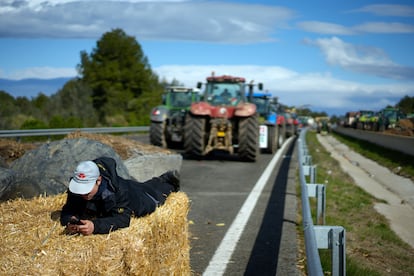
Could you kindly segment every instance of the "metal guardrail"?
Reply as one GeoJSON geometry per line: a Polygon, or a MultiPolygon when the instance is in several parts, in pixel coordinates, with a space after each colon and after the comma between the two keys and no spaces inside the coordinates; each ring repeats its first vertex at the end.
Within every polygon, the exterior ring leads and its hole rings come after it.
{"type": "Polygon", "coordinates": [[[78,131],[82,132],[95,133],[121,133],[140,132],[144,132],[149,131],[149,126],[138,126],[136,127],[113,127],[91,128],[68,128],[46,129],[38,129],[16,130],[0,130],[0,137],[19,137],[40,136],[68,135],[67,134],[78,131]]]}
{"type": "Polygon", "coordinates": [[[298,140],[298,153],[301,193],[302,211],[306,253],[308,276],[324,276],[323,272],[318,249],[330,249],[332,262],[332,275],[337,276],[342,276],[346,275],[346,246],[345,229],[341,226],[324,226],[325,222],[326,192],[324,184],[316,184],[316,166],[312,164],[312,158],[308,153],[305,137],[307,129],[303,129],[298,140]],[[314,225],[311,212],[309,197],[317,197],[317,206],[316,223],[321,225],[314,225]],[[310,182],[307,184],[307,175],[310,182]]]}

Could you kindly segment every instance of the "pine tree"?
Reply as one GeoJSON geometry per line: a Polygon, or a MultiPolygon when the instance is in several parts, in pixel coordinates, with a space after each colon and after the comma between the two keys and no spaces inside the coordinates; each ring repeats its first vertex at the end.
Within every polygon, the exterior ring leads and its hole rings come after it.
{"type": "Polygon", "coordinates": [[[152,71],[147,58],[144,54],[140,45],[133,36],[128,36],[122,29],[115,29],[110,32],[105,33],[97,42],[96,47],[89,56],[85,51],[81,51],[81,63],[78,67],[79,74],[84,82],[92,88],[92,100],[93,106],[97,112],[101,123],[108,124],[125,124],[123,119],[113,119],[123,117],[128,124],[136,124],[142,121],[143,114],[147,123],[149,123],[149,114],[151,107],[151,101],[160,99],[162,92],[162,87],[158,81],[158,77],[152,71]]]}

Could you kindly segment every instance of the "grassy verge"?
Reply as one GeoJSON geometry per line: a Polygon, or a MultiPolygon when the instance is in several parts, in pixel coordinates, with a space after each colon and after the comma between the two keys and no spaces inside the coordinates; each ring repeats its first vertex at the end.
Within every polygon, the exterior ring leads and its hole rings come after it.
{"type": "MultiPolygon", "coordinates": [[[[313,163],[317,165],[317,183],[325,183],[327,195],[326,204],[326,225],[340,225],[346,229],[346,239],[347,275],[414,275],[414,249],[400,239],[390,228],[387,219],[376,212],[373,205],[379,201],[357,186],[351,177],[341,170],[338,162],[334,159],[330,155],[318,141],[316,133],[308,131],[306,138],[307,143],[313,163]]],[[[330,259],[330,253],[325,250],[320,250],[321,261],[326,275],[330,275],[331,266],[330,259]]],[[[303,236],[303,230],[301,226],[298,232],[303,236]]],[[[311,206],[315,203],[311,199],[311,206]]],[[[314,207],[312,213],[317,212],[314,207]]]]}

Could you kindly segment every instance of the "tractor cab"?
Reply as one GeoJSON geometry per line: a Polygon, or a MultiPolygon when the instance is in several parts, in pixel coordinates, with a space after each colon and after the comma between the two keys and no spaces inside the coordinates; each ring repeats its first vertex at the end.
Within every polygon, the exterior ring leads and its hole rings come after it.
{"type": "MultiPolygon", "coordinates": [[[[272,102],[272,94],[270,93],[263,93],[255,92],[254,94],[253,92],[252,103],[256,104],[257,111],[260,117],[265,117],[265,118],[271,113],[275,113],[276,111],[276,107],[272,102]]],[[[246,94],[247,98],[250,95],[246,94]]]]}
{"type": "MultiPolygon", "coordinates": [[[[244,94],[245,88],[245,79],[243,78],[229,76],[223,75],[225,76],[213,77],[208,77],[203,96],[203,100],[213,106],[228,105],[232,106],[236,106],[241,102],[246,102],[246,98],[244,94]]],[[[197,88],[201,88],[202,84],[199,82],[197,88]]]]}
{"type": "Polygon", "coordinates": [[[197,102],[199,99],[199,89],[188,88],[184,87],[168,87],[162,97],[162,104],[169,107],[174,109],[179,108],[177,109],[183,108],[188,109],[190,105],[194,102],[197,102]]]}

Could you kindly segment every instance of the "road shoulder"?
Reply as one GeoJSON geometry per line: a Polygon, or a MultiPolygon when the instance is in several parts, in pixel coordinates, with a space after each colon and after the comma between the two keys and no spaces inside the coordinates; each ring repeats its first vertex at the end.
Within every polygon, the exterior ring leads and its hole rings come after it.
{"type": "Polygon", "coordinates": [[[291,156],[285,156],[285,158],[290,158],[289,170],[285,195],[286,199],[285,200],[281,241],[281,247],[284,250],[278,256],[278,264],[286,264],[278,266],[276,275],[299,275],[297,267],[297,254],[298,250],[297,237],[297,227],[298,223],[297,212],[297,196],[296,187],[298,175],[298,162],[296,140],[295,141],[294,149],[291,156]]]}

